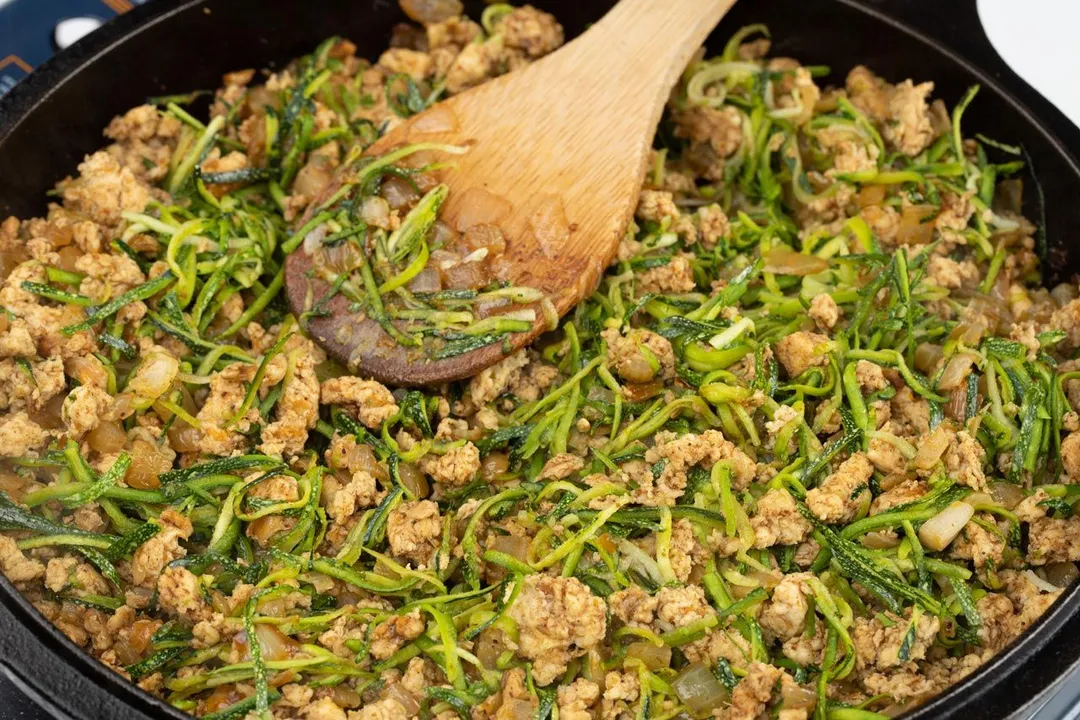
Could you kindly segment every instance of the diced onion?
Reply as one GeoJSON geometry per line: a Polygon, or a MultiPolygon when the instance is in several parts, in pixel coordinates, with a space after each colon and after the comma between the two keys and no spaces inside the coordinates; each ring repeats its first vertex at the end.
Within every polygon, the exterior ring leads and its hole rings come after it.
{"type": "Polygon", "coordinates": [[[658,669],[669,667],[672,655],[672,649],[666,645],[659,645],[646,641],[631,643],[626,650],[626,658],[639,660],[650,670],[654,671],[658,669]]]}
{"type": "Polygon", "coordinates": [[[410,132],[423,133],[433,133],[452,132],[459,129],[458,119],[450,107],[440,104],[420,114],[409,128],[410,132]]]}
{"type": "Polygon", "coordinates": [[[899,537],[893,532],[872,531],[867,533],[860,538],[861,545],[873,549],[889,549],[897,547],[901,544],[899,537]]]}
{"type": "Polygon", "coordinates": [[[974,514],[974,508],[966,503],[959,501],[953,503],[923,524],[918,531],[918,536],[923,545],[931,551],[936,552],[944,550],[957,536],[974,514]]]}
{"type": "Polygon", "coordinates": [[[789,683],[785,683],[781,688],[782,706],[785,710],[810,710],[815,707],[818,699],[817,693],[810,689],[797,684],[793,682],[789,683]]]}
{"type": "Polygon", "coordinates": [[[275,626],[267,624],[257,624],[255,628],[255,633],[258,639],[263,659],[267,661],[276,661],[288,659],[298,646],[296,642],[279,631],[275,626]]]}
{"type": "Polygon", "coordinates": [[[932,239],[935,224],[936,208],[932,205],[912,205],[903,209],[899,223],[897,234],[897,240],[900,244],[909,245],[923,245],[929,243],[932,239]]]}
{"type": "Polygon", "coordinates": [[[1024,572],[1024,576],[1028,580],[1040,590],[1044,592],[1058,592],[1061,588],[1038,576],[1038,575],[1030,569],[1024,572]]]}
{"type": "Polygon", "coordinates": [[[1004,481],[992,482],[989,487],[991,495],[996,502],[1008,510],[1014,509],[1024,498],[1025,494],[1022,488],[1015,484],[1004,481]]]}
{"type": "Polygon", "coordinates": [[[512,206],[509,201],[481,188],[473,187],[467,189],[456,202],[457,211],[454,220],[454,227],[459,231],[464,232],[475,225],[497,225],[508,216],[512,210],[512,206]]]}
{"type": "Polygon", "coordinates": [[[933,467],[948,448],[949,442],[949,433],[944,427],[940,425],[918,445],[918,451],[914,459],[914,464],[918,469],[927,470],[933,467]]]}
{"type": "Polygon", "coordinates": [[[943,355],[943,348],[939,345],[928,343],[921,343],[916,346],[914,362],[916,367],[919,371],[927,374],[931,373],[943,355]]]}
{"type": "Polygon", "coordinates": [[[983,505],[994,505],[996,504],[993,497],[987,493],[975,492],[977,493],[972,493],[963,498],[963,502],[973,506],[973,507],[983,505]]]}
{"type": "Polygon", "coordinates": [[[176,378],[179,371],[179,360],[170,354],[159,352],[151,352],[134,372],[128,383],[128,388],[142,398],[152,400],[162,396],[176,378]]]}
{"type": "Polygon", "coordinates": [[[682,702],[695,716],[701,716],[720,706],[728,700],[728,693],[726,689],[716,678],[708,667],[699,663],[693,663],[685,668],[671,681],[671,685],[682,702]]]}
{"type": "Polygon", "coordinates": [[[812,255],[805,254],[783,247],[776,247],[766,252],[764,272],[785,275],[804,276],[823,272],[829,268],[829,262],[825,259],[812,255]]]}
{"type": "Polygon", "coordinates": [[[938,382],[938,390],[952,390],[961,387],[965,382],[976,360],[976,356],[969,353],[957,353],[951,357],[946,365],[938,382]]]}
{"type": "Polygon", "coordinates": [[[1049,564],[1045,566],[1044,570],[1047,581],[1057,588],[1065,588],[1072,584],[1080,575],[1080,571],[1073,562],[1064,561],[1049,564]]]}

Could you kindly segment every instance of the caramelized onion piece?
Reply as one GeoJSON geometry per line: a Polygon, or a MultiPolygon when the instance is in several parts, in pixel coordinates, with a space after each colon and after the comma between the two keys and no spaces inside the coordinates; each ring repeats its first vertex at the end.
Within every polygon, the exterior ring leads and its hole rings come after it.
{"type": "Polygon", "coordinates": [[[145,440],[137,439],[132,443],[131,456],[132,460],[124,479],[128,486],[139,489],[155,489],[160,487],[159,475],[171,469],[173,461],[172,451],[158,446],[145,440]]]}
{"type": "Polygon", "coordinates": [[[805,254],[783,247],[777,247],[768,251],[765,257],[765,265],[763,269],[766,272],[783,275],[803,276],[815,274],[828,269],[829,265],[828,261],[819,257],[805,254]]]}
{"type": "Polygon", "coordinates": [[[949,446],[949,436],[948,431],[940,425],[920,442],[917,454],[914,459],[914,464],[918,469],[927,470],[935,465],[949,446]]]}
{"type": "Polygon", "coordinates": [[[902,210],[897,233],[897,240],[900,244],[911,245],[920,245],[929,243],[932,239],[937,209],[932,205],[911,205],[902,210]]]}
{"type": "Polygon", "coordinates": [[[400,6],[407,16],[414,21],[427,25],[437,23],[462,14],[465,10],[460,0],[400,0],[400,6]]]}

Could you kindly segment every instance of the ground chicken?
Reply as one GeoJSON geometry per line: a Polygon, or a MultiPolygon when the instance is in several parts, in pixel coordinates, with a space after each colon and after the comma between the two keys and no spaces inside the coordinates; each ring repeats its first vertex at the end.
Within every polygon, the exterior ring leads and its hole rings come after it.
{"type": "Polygon", "coordinates": [[[748,456],[724,438],[719,430],[708,430],[700,435],[685,435],[673,438],[657,435],[657,445],[646,452],[645,461],[651,465],[663,462],[659,477],[654,480],[651,474],[646,475],[632,496],[634,502],[649,505],[671,505],[684,493],[687,480],[687,471],[692,467],[700,464],[709,468],[723,460],[730,461],[732,473],[732,488],[745,489],[755,475],[755,464],[748,456]]]}
{"type": "Polygon", "coordinates": [[[430,563],[434,553],[439,546],[442,534],[442,521],[437,504],[429,499],[402,503],[391,512],[387,524],[387,534],[392,554],[408,561],[418,568],[425,567],[430,563]]]}
{"type": "Polygon", "coordinates": [[[584,678],[577,678],[572,684],[558,687],[557,700],[559,715],[559,720],[593,720],[593,714],[590,709],[600,697],[600,688],[596,683],[584,678]]]}
{"type": "Polygon", "coordinates": [[[464,445],[452,448],[442,455],[428,454],[421,458],[418,464],[421,469],[436,481],[445,485],[460,486],[467,484],[475,477],[481,466],[479,450],[472,442],[466,442],[464,445]]]}
{"type": "Polygon", "coordinates": [[[668,380],[675,376],[675,356],[670,342],[658,334],[642,329],[630,329],[623,335],[615,328],[607,328],[601,334],[607,346],[607,365],[629,383],[644,383],[658,378],[668,380]]]}
{"type": "Polygon", "coordinates": [[[867,456],[857,452],[843,462],[836,471],[830,475],[817,487],[810,490],[806,497],[806,504],[816,517],[826,523],[847,523],[854,519],[865,502],[869,502],[870,496],[868,482],[872,475],[874,468],[867,456]]]}
{"type": "Polygon", "coordinates": [[[641,220],[663,226],[668,230],[687,240],[692,240],[696,238],[696,230],[692,218],[681,213],[671,192],[645,189],[641,191],[636,212],[636,217],[641,220]]]}
{"type": "Polygon", "coordinates": [[[200,424],[199,450],[207,455],[229,455],[245,447],[249,443],[245,433],[261,419],[257,407],[251,407],[242,418],[235,422],[233,420],[247,393],[247,384],[251,382],[257,370],[254,364],[234,363],[211,375],[210,392],[196,416],[200,424]]]}
{"type": "Polygon", "coordinates": [[[766,663],[754,662],[748,669],[748,673],[736,686],[731,696],[730,706],[722,710],[717,716],[720,720],[754,720],[762,714],[772,697],[773,692],[784,673],[780,669],[766,663]]]}
{"type": "Polygon", "coordinates": [[[857,360],[856,365],[855,376],[858,384],[863,393],[870,394],[885,389],[889,384],[882,368],[877,364],[864,360],[857,360]]]}
{"type": "Polygon", "coordinates": [[[180,546],[179,541],[188,539],[194,529],[189,519],[172,509],[163,511],[159,519],[162,529],[154,536],[144,543],[135,551],[131,564],[132,579],[136,585],[144,587],[153,587],[157,582],[158,575],[167,564],[186,555],[186,550],[180,546]]]}
{"type": "Polygon", "coordinates": [[[802,632],[783,643],[782,652],[784,656],[800,665],[816,665],[820,663],[825,650],[827,637],[823,622],[815,622],[813,633],[802,632]]]}
{"type": "Polygon", "coordinates": [[[46,568],[45,579],[45,587],[54,592],[59,593],[67,589],[83,594],[102,596],[110,595],[110,587],[103,577],[87,563],[81,562],[75,557],[61,557],[50,559],[46,568]]]}
{"type": "Polygon", "coordinates": [[[625,624],[630,626],[645,627],[651,624],[655,617],[658,604],[658,598],[649,594],[636,585],[630,585],[629,587],[611,594],[607,599],[612,616],[620,620],[625,624]]]}
{"type": "Polygon", "coordinates": [[[292,336],[286,343],[283,350],[288,356],[292,372],[274,409],[274,420],[263,428],[259,448],[265,454],[275,456],[293,456],[302,452],[308,436],[308,431],[315,427],[318,418],[320,387],[315,371],[316,365],[324,359],[323,353],[309,340],[298,334],[292,336]]]}
{"type": "Polygon", "coordinates": [[[697,226],[698,238],[705,249],[710,250],[716,246],[720,241],[731,234],[730,220],[721,207],[716,204],[701,206],[694,216],[697,226]]]}
{"type": "Polygon", "coordinates": [[[533,662],[533,676],[538,685],[548,685],[565,670],[569,661],[583,654],[602,640],[606,632],[606,605],[602,599],[592,594],[588,587],[575,578],[529,575],[523,582],[519,596],[509,609],[510,617],[518,624],[520,632],[519,653],[533,662]]]}
{"type": "Polygon", "coordinates": [[[1064,331],[1067,335],[1061,344],[1070,349],[1080,348],[1080,299],[1071,301],[1059,309],[1054,311],[1050,319],[1050,329],[1064,331]]]}
{"type": "Polygon", "coordinates": [[[97,427],[107,416],[113,405],[113,397],[106,391],[94,386],[83,385],[75,388],[69,393],[62,407],[62,417],[68,430],[74,437],[78,438],[97,427]]]}
{"type": "Polygon", "coordinates": [[[11,583],[24,583],[41,578],[45,573],[45,567],[41,562],[26,557],[16,544],[15,540],[6,535],[0,535],[0,569],[11,583]]]}
{"type": "Polygon", "coordinates": [[[600,713],[600,717],[615,719],[633,717],[632,709],[640,696],[640,683],[639,676],[632,672],[609,671],[604,675],[604,690],[600,713]]]}
{"type": "Polygon", "coordinates": [[[379,57],[378,66],[385,70],[388,75],[403,74],[409,76],[415,81],[420,82],[430,75],[433,69],[432,59],[429,54],[405,48],[390,48],[379,57]]]}
{"type": "Polygon", "coordinates": [[[384,660],[392,655],[409,642],[420,636],[427,627],[419,607],[404,615],[394,615],[377,626],[373,631],[370,652],[375,659],[384,660]]]}
{"type": "Polygon", "coordinates": [[[80,176],[63,188],[62,195],[66,207],[74,211],[83,213],[92,220],[106,227],[115,227],[122,221],[122,212],[142,212],[150,197],[148,188],[137,179],[130,169],[123,167],[107,152],[98,152],[87,157],[78,167],[80,176]]]}
{"type": "Polygon", "coordinates": [[[1080,562],[1080,516],[1074,515],[1064,519],[1045,517],[1030,522],[1027,561],[1033,565],[1043,565],[1048,563],[1065,561],[1080,562]]]}
{"type": "Polygon", "coordinates": [[[813,576],[807,573],[798,573],[785,576],[772,591],[770,601],[764,605],[759,615],[758,620],[762,627],[783,641],[791,639],[802,632],[809,606],[808,599],[810,592],[805,580],[813,576]]]}
{"type": "MultiPolygon", "coordinates": [[[[856,667],[885,670],[902,665],[906,662],[900,659],[899,653],[910,624],[911,610],[907,610],[907,617],[899,617],[890,613],[888,615],[893,624],[887,628],[878,617],[856,617],[850,633],[857,652],[856,667]]],[[[927,615],[921,615],[916,623],[915,638],[909,650],[908,661],[925,659],[928,647],[932,644],[940,626],[939,618],[927,615]]]]}
{"type": "Polygon", "coordinates": [[[565,479],[584,468],[585,464],[584,460],[579,456],[569,453],[563,453],[556,455],[546,462],[537,477],[537,481],[547,480],[552,481],[565,479]]]}
{"type": "Polygon", "coordinates": [[[164,569],[157,581],[158,605],[168,613],[184,620],[193,625],[199,621],[208,619],[212,611],[205,601],[199,580],[193,573],[182,567],[169,567],[164,569]]]}
{"type": "Polygon", "coordinates": [[[814,297],[810,304],[809,315],[819,330],[825,331],[830,330],[836,326],[842,314],[841,310],[833,298],[825,292],[814,297]]]}
{"type": "Polygon", "coordinates": [[[951,556],[960,559],[971,560],[975,567],[981,569],[989,564],[991,569],[995,569],[1001,564],[1006,546],[1005,538],[999,533],[993,532],[973,521],[969,521],[949,546],[949,552],[951,556]]]}
{"type": "Polygon", "coordinates": [[[20,318],[16,318],[11,321],[7,330],[0,334],[0,358],[29,358],[35,356],[37,351],[29,326],[26,321],[20,318]]]}
{"type": "Polygon", "coordinates": [[[522,370],[530,361],[525,351],[521,350],[505,358],[491,367],[486,368],[472,378],[469,382],[465,392],[465,397],[472,408],[480,408],[493,401],[505,392],[521,378],[522,370]]]}
{"type": "Polygon", "coordinates": [[[888,102],[888,119],[882,127],[884,139],[895,149],[911,157],[919,154],[929,145],[934,135],[927,99],[934,87],[933,82],[925,82],[915,86],[909,78],[894,87],[888,102]]]}
{"type": "Polygon", "coordinates": [[[822,366],[826,365],[828,361],[828,353],[832,347],[832,343],[827,336],[809,332],[801,331],[786,336],[776,343],[773,348],[777,358],[786,371],[789,378],[795,378],[811,367],[822,366]]]}
{"type": "Polygon", "coordinates": [[[308,720],[347,720],[346,712],[334,702],[332,698],[328,697],[324,697],[308,705],[301,710],[301,715],[308,720]]]}
{"type": "Polygon", "coordinates": [[[690,261],[691,257],[684,253],[678,253],[666,264],[649,269],[637,276],[641,292],[646,293],[671,294],[679,294],[691,292],[696,286],[690,261]]]}
{"type": "Polygon", "coordinates": [[[19,412],[0,417],[0,457],[19,457],[33,455],[49,440],[49,434],[29,418],[26,412],[19,412]]]}
{"type": "Polygon", "coordinates": [[[983,469],[986,453],[982,445],[964,429],[951,435],[949,443],[942,460],[949,477],[956,479],[959,483],[980,491],[987,491],[987,481],[983,469]]]}
{"type": "Polygon", "coordinates": [[[372,703],[364,705],[359,711],[349,713],[349,720],[398,720],[409,716],[408,710],[394,698],[385,698],[372,703]]]}
{"type": "Polygon", "coordinates": [[[750,521],[755,537],[754,547],[760,549],[771,547],[775,545],[795,545],[803,541],[810,532],[811,526],[808,520],[802,516],[789,492],[784,489],[776,488],[770,490],[758,500],[756,512],[750,521]]]}
{"type": "Polygon", "coordinates": [[[519,51],[529,58],[536,59],[553,51],[563,44],[564,40],[563,28],[552,15],[528,5],[524,5],[503,16],[496,25],[495,33],[501,36],[505,47],[519,51]]]}
{"type": "Polygon", "coordinates": [[[931,256],[928,263],[927,274],[929,280],[941,287],[951,289],[958,289],[962,287],[972,288],[979,282],[982,274],[977,265],[970,261],[957,262],[947,257],[935,254],[931,256]]]}
{"type": "Polygon", "coordinates": [[[907,385],[898,390],[890,402],[891,418],[895,434],[901,437],[920,437],[926,435],[929,431],[929,407],[926,400],[915,395],[907,385]]]}
{"type": "Polygon", "coordinates": [[[1063,467],[1069,479],[1072,483],[1076,483],[1080,482],[1080,432],[1073,432],[1066,436],[1062,441],[1060,450],[1062,458],[1063,467]]]}
{"type": "Polygon", "coordinates": [[[326,380],[321,387],[321,403],[341,405],[352,412],[361,423],[371,429],[379,428],[385,420],[398,412],[398,407],[391,392],[383,385],[373,380],[364,380],[350,375],[326,380]]]}
{"type": "Polygon", "coordinates": [[[929,491],[929,487],[924,481],[913,479],[907,479],[878,496],[871,502],[870,515],[878,514],[915,501],[919,499],[929,491]]]}
{"type": "MultiPolygon", "coordinates": [[[[135,261],[125,255],[90,253],[79,256],[75,263],[75,270],[85,275],[80,284],[79,292],[100,302],[116,297],[145,282],[146,278],[135,261]]],[[[135,319],[127,316],[128,320],[135,319]]]]}
{"type": "Polygon", "coordinates": [[[369,473],[363,470],[358,470],[352,474],[350,481],[333,492],[326,503],[327,514],[332,520],[340,525],[344,524],[360,509],[371,507],[377,504],[385,493],[380,493],[377,486],[376,479],[369,473]]]}

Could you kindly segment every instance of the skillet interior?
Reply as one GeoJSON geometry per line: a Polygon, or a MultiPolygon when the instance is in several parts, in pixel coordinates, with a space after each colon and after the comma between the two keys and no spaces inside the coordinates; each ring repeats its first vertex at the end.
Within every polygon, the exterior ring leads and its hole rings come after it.
{"type": "MultiPolygon", "coordinates": [[[[84,154],[103,145],[101,130],[114,115],[143,102],[147,96],[216,87],[223,71],[245,67],[269,67],[305,53],[325,37],[339,33],[358,43],[360,56],[377,56],[385,46],[393,25],[404,19],[393,0],[370,0],[361,11],[356,0],[322,0],[317,9],[302,0],[159,0],[124,16],[42,67],[0,102],[0,215],[32,216],[43,212],[46,192],[56,180],[72,172],[84,154]]],[[[1074,157],[1080,150],[1080,133],[1021,82],[1018,91],[1071,147],[1071,152],[990,75],[976,71],[955,55],[853,0],[771,0],[768,4],[745,2],[737,7],[713,36],[712,49],[717,50],[734,29],[749,22],[767,22],[775,39],[773,53],[835,68],[834,84],[855,64],[864,63],[889,79],[934,79],[937,95],[952,105],[973,81],[984,87],[967,117],[967,127],[1008,143],[1022,143],[1038,176],[1038,187],[1029,176],[1025,213],[1044,228],[1050,244],[1045,274],[1053,282],[1080,271],[1080,256],[1065,244],[1071,229],[1080,227],[1080,170],[1074,157]]],[[[89,718],[187,717],[129,686],[69,642],[22,599],[6,580],[0,577],[0,625],[0,667],[70,715],[89,718]]],[[[1030,631],[964,682],[912,713],[909,717],[953,717],[966,710],[980,717],[1006,717],[1051,683],[1080,656],[1080,619],[1074,609],[1080,587],[1074,585],[1030,631]]],[[[533,4],[556,14],[572,37],[612,5],[612,0],[533,0],[533,4]]],[[[958,0],[948,17],[971,35],[975,20],[968,0],[958,0]]],[[[992,52],[983,58],[998,76],[1001,63],[992,52]]],[[[466,3],[474,14],[482,4],[476,1],[466,3]]]]}

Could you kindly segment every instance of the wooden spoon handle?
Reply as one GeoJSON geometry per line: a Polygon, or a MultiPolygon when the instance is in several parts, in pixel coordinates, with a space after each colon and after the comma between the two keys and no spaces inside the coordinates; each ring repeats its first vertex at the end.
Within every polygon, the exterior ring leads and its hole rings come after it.
{"type": "Polygon", "coordinates": [[[736,0],[622,0],[584,34],[570,44],[573,52],[579,52],[589,58],[590,67],[603,68],[606,84],[623,92],[629,89],[643,89],[654,84],[670,89],[695,53],[736,0]]]}

